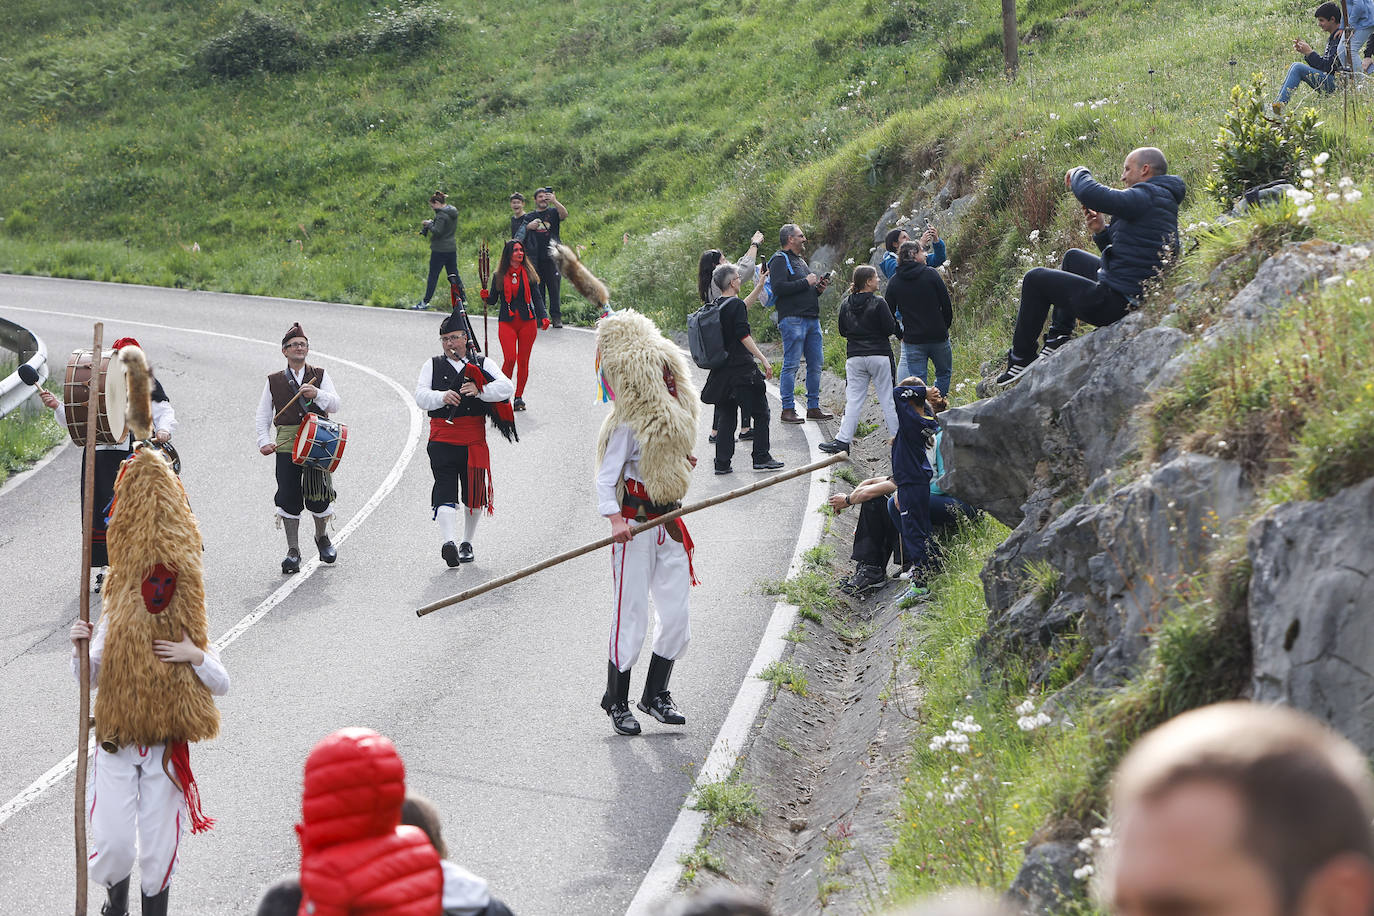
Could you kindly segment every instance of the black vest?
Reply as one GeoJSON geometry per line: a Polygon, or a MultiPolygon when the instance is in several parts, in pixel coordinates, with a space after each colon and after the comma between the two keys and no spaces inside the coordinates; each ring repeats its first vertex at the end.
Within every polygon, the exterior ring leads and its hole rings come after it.
{"type": "MultiPolygon", "coordinates": [[[[432,357],[432,374],[431,389],[439,391],[459,390],[464,379],[444,355],[432,357]]],[[[428,412],[428,417],[440,419],[450,419],[465,416],[484,416],[487,412],[485,402],[475,397],[464,396],[460,405],[454,406],[446,404],[439,408],[428,412]]],[[[473,363],[480,369],[480,364],[473,363]]]]}

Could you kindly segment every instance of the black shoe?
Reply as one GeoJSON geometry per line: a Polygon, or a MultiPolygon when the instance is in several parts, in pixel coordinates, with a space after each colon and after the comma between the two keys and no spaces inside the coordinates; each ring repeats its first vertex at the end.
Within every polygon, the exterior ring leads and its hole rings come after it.
{"type": "Polygon", "coordinates": [[[708,436],[708,443],[716,443],[718,436],[717,432],[713,431],[708,436]]]}
{"type": "Polygon", "coordinates": [[[748,428],[741,431],[738,435],[738,440],[743,441],[752,440],[754,436],[754,432],[752,428],[748,428]]]}
{"type": "Polygon", "coordinates": [[[474,561],[474,552],[471,543],[465,541],[460,544],[458,550],[458,559],[460,563],[470,563],[474,561]]]}
{"type": "Polygon", "coordinates": [[[93,593],[99,594],[102,591],[104,578],[105,575],[103,571],[96,574],[92,589],[93,593]]]}
{"type": "Polygon", "coordinates": [[[840,587],[841,591],[852,596],[856,596],[886,583],[887,577],[884,568],[867,564],[859,564],[852,576],[842,582],[840,587]]]}
{"type": "Polygon", "coordinates": [[[632,736],[640,734],[641,727],[629,708],[628,695],[631,671],[619,672],[614,662],[608,662],[607,689],[601,701],[601,708],[611,717],[614,730],[619,734],[632,736]]]}
{"type": "Polygon", "coordinates": [[[753,463],[753,470],[776,470],[785,466],[782,461],[770,457],[764,460],[755,460],[753,463]]]}
{"type": "Polygon", "coordinates": [[[551,322],[551,328],[562,328],[563,324],[559,318],[554,318],[551,322]]]}
{"type": "Polygon", "coordinates": [[[281,570],[283,574],[292,574],[300,572],[301,562],[301,556],[298,548],[290,548],[286,556],[282,561],[281,566],[281,570]]]}
{"type": "Polygon", "coordinates": [[[522,411],[526,410],[526,405],[522,397],[515,397],[513,404],[513,410],[518,411],[522,411]]]}
{"type": "Polygon", "coordinates": [[[168,910],[169,888],[164,888],[159,894],[150,897],[143,894],[141,912],[143,916],[167,916],[168,910]]]}
{"type": "Polygon", "coordinates": [[[646,679],[644,692],[641,699],[637,705],[640,710],[651,715],[663,724],[676,725],[686,724],[686,718],[677,709],[667,688],[674,662],[653,653],[646,679]]]}
{"type": "Polygon", "coordinates": [[[330,564],[334,563],[337,557],[337,551],[326,534],[315,538],[315,542],[321,560],[325,563],[330,564]]]}
{"type": "Polygon", "coordinates": [[[451,540],[443,544],[441,550],[441,555],[449,567],[453,568],[458,566],[460,562],[457,546],[451,540]]]}
{"type": "Polygon", "coordinates": [[[727,475],[733,473],[733,467],[728,465],[724,467],[716,467],[714,470],[715,475],[719,476],[722,475],[727,475]]]}
{"type": "Polygon", "coordinates": [[[838,439],[827,442],[821,443],[818,447],[821,451],[830,454],[836,454],[840,452],[848,452],[852,444],[838,439]]]}
{"type": "Polygon", "coordinates": [[[116,884],[107,889],[107,901],[101,908],[101,916],[128,916],[128,895],[131,877],[127,877],[116,884]]]}
{"type": "Polygon", "coordinates": [[[1072,340],[1072,335],[1062,335],[1064,336],[1047,337],[1039,354],[1040,358],[1048,357],[1052,355],[1066,344],[1072,340]]]}
{"type": "Polygon", "coordinates": [[[1008,354],[1008,368],[994,381],[997,386],[1006,386],[1017,380],[1033,362],[1033,360],[1022,360],[1010,354],[1008,354]]]}

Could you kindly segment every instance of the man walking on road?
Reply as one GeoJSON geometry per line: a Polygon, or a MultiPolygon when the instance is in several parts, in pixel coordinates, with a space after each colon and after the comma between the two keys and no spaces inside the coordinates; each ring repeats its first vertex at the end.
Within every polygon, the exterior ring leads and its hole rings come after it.
{"type": "Polygon", "coordinates": [[[300,325],[296,322],[282,338],[282,351],[287,360],[287,368],[267,376],[256,415],[256,430],[260,453],[265,456],[275,455],[277,488],[274,500],[277,514],[286,533],[288,552],[281,564],[283,574],[292,574],[300,571],[299,528],[302,511],[308,509],[315,520],[315,541],[321,561],[335,563],[337,552],[327,534],[327,525],[334,512],[332,504],[335,498],[331,475],[326,471],[306,468],[293,463],[292,455],[296,434],[307,413],[329,416],[337,412],[342,403],[331,379],[324,370],[306,364],[310,344],[300,325]]]}
{"type": "Polygon", "coordinates": [[[819,278],[800,255],[807,240],[798,225],[788,223],[780,228],[780,249],[769,261],[768,270],[783,343],[783,359],[779,382],[782,410],[780,416],[782,422],[798,424],[808,420],[829,420],[835,416],[820,407],[819,400],[823,352],[818,299],[829,284],[830,274],[819,278]],[[806,386],[807,408],[805,419],[795,409],[795,381],[801,359],[806,361],[806,386]]]}
{"type": "Polygon", "coordinates": [[[494,361],[470,349],[465,317],[455,312],[444,319],[439,330],[443,353],[422,364],[414,394],[417,405],[428,412],[430,419],[428,454],[433,478],[432,507],[441,532],[441,555],[450,568],[474,560],[473,537],[483,509],[492,512],[491,464],[484,423],[489,416],[508,441],[516,436],[511,398],[515,387],[494,361]],[[461,544],[455,543],[459,500],[465,506],[464,531],[461,544]]]}

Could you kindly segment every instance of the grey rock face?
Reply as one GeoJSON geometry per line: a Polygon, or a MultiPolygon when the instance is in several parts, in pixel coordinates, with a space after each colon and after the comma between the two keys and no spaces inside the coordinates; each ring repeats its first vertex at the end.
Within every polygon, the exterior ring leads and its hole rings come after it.
{"type": "Polygon", "coordinates": [[[1081,882],[1073,876],[1073,871],[1088,860],[1078,849],[1076,844],[1060,841],[1039,843],[1028,851],[1021,869],[1006,895],[1007,902],[1024,913],[1059,913],[1064,902],[1081,897],[1081,882]]]}
{"type": "Polygon", "coordinates": [[[1249,596],[1253,659],[1253,695],[1257,701],[1284,702],[1320,718],[1351,739],[1367,754],[1374,753],[1374,594],[1374,548],[1370,541],[1371,522],[1374,518],[1374,480],[1368,480],[1321,502],[1291,503],[1274,508],[1251,527],[1248,544],[1252,567],[1249,596]]]}

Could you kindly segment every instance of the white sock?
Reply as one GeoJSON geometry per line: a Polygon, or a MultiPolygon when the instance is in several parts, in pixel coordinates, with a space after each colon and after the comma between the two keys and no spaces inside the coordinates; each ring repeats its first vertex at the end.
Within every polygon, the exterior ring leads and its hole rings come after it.
{"type": "Polygon", "coordinates": [[[472,543],[476,528],[481,515],[482,510],[480,509],[467,509],[464,521],[464,541],[470,544],[472,543]]]}
{"type": "Polygon", "coordinates": [[[446,543],[456,541],[456,527],[457,509],[453,506],[445,505],[438,507],[436,516],[441,532],[442,542],[446,543]]]}

